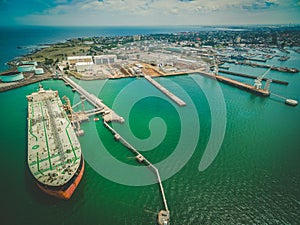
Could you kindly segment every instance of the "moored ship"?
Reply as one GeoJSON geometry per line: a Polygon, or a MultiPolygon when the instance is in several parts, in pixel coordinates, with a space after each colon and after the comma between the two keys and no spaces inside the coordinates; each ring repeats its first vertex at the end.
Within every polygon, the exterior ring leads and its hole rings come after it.
{"type": "Polygon", "coordinates": [[[63,199],[69,199],[80,182],[84,172],[84,160],[82,156],[80,144],[70,121],[65,112],[57,91],[49,90],[44,90],[40,84],[38,91],[27,96],[28,102],[28,153],[27,157],[29,169],[35,180],[38,187],[48,194],[63,199]]]}

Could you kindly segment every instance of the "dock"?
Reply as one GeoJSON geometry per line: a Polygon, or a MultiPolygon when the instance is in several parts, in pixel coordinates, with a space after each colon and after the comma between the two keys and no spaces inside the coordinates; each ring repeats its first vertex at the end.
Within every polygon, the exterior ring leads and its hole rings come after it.
{"type": "MultiPolygon", "coordinates": [[[[192,72],[189,72],[188,74],[199,74],[203,76],[205,76],[212,79],[215,79],[220,82],[225,83],[238,88],[244,90],[263,96],[269,96],[270,94],[271,93],[267,90],[263,89],[256,89],[254,86],[237,81],[233,79],[229,78],[219,75],[215,75],[211,73],[201,70],[196,70],[192,72]]],[[[156,87],[154,84],[154,82],[162,88],[165,89],[165,88],[155,81],[150,77],[145,75],[144,77],[151,83],[156,87]]],[[[288,84],[288,82],[277,80],[275,82],[286,85],[288,84]]],[[[169,76],[182,74],[186,74],[186,73],[180,73],[176,74],[172,74],[166,75],[164,76],[169,76]]],[[[246,75],[245,76],[253,78],[256,76],[246,75]]],[[[179,99],[178,97],[174,95],[175,97],[179,99]]],[[[182,103],[185,105],[185,102],[182,103]]],[[[222,71],[219,72],[223,72],[223,69],[222,71]]],[[[172,92],[171,95],[173,95],[172,92]]],[[[229,71],[224,71],[227,72],[229,71]]]]}
{"type": "MultiPolygon", "coordinates": [[[[229,60],[223,60],[223,62],[232,63],[243,65],[248,65],[248,66],[264,68],[269,68],[271,67],[270,65],[255,63],[245,61],[239,62],[241,61],[229,60]]],[[[280,67],[272,66],[271,71],[272,70],[273,70],[281,72],[293,73],[297,73],[300,71],[296,68],[280,67]]]]}
{"type": "Polygon", "coordinates": [[[129,143],[115,130],[105,121],[104,120],[104,125],[111,131],[115,138],[115,140],[119,141],[121,143],[135,154],[137,159],[140,163],[144,163],[144,164],[152,169],[157,178],[157,180],[159,184],[161,194],[165,209],[160,211],[158,214],[158,221],[162,221],[163,223],[160,224],[169,224],[170,218],[169,207],[168,209],[167,201],[165,195],[164,190],[159,172],[157,168],[145,157],[136,149],[129,143]]]}
{"type": "Polygon", "coordinates": [[[266,59],[252,58],[250,58],[246,57],[245,60],[255,61],[260,62],[265,62],[268,60],[266,59]]]}
{"type": "Polygon", "coordinates": [[[199,74],[210,78],[213,79],[215,79],[220,82],[234,86],[238,88],[264,97],[268,97],[270,94],[269,90],[263,89],[256,89],[254,86],[229,78],[219,75],[215,75],[211,73],[205,72],[200,72],[199,74]]]}
{"type": "MultiPolygon", "coordinates": [[[[134,153],[138,162],[143,163],[147,166],[152,169],[157,178],[164,206],[164,210],[160,210],[158,214],[158,220],[159,224],[165,225],[169,224],[170,218],[170,214],[161,179],[158,169],[146,158],[136,149],[129,143],[115,130],[107,123],[114,121],[122,123],[124,122],[124,119],[117,114],[107,106],[98,98],[94,95],[88,92],[69,78],[64,76],[60,78],[66,83],[64,84],[71,86],[73,90],[79,93],[81,97],[82,102],[86,100],[92,104],[96,108],[91,110],[80,112],[79,114],[84,118],[86,113],[95,114],[101,112],[102,114],[104,126],[109,129],[113,133],[115,140],[120,142],[134,153]]],[[[80,104],[80,102],[76,104],[72,107],[70,107],[70,103],[68,99],[67,99],[69,107],[68,109],[71,110],[80,104]]],[[[74,121],[75,123],[79,123],[81,121],[74,121]]],[[[80,129],[78,132],[82,132],[80,129]]]]}
{"type": "Polygon", "coordinates": [[[148,81],[159,90],[173,101],[178,105],[182,107],[182,106],[186,106],[186,103],[178,97],[164,87],[149,76],[148,75],[144,75],[145,79],[148,81]]]}
{"type": "MultiPolygon", "coordinates": [[[[249,78],[256,79],[259,77],[257,76],[256,76],[240,73],[224,70],[219,70],[219,73],[223,73],[235,76],[237,76],[249,78]]],[[[272,82],[275,83],[286,85],[288,85],[288,82],[274,79],[272,79],[272,82]]],[[[268,79],[266,78],[262,78],[262,80],[266,81],[268,79]]]]}
{"type": "Polygon", "coordinates": [[[216,75],[215,78],[219,81],[223,83],[225,83],[236,87],[240,89],[248,91],[262,96],[266,97],[270,95],[270,92],[268,90],[262,89],[256,89],[254,86],[237,81],[236,80],[221,76],[220,75],[216,75]]]}
{"type": "Polygon", "coordinates": [[[62,76],[61,78],[65,83],[67,85],[71,86],[73,90],[77,92],[82,96],[96,108],[96,109],[101,110],[102,114],[102,116],[105,122],[110,122],[112,121],[122,123],[124,122],[124,118],[120,116],[102,102],[102,100],[95,96],[96,95],[91,94],[84,89],[79,85],[69,78],[65,76],[62,76]]]}

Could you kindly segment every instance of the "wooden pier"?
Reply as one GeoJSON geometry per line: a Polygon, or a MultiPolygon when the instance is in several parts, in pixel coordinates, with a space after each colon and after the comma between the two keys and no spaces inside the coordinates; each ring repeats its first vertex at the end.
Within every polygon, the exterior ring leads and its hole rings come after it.
{"type": "Polygon", "coordinates": [[[88,101],[99,110],[101,110],[103,119],[107,122],[111,122],[111,121],[123,123],[124,121],[123,117],[122,117],[117,114],[111,109],[102,102],[102,100],[95,96],[96,95],[91,94],[84,89],[79,85],[66,76],[62,76],[61,79],[64,80],[65,84],[71,86],[73,90],[77,91],[82,96],[84,96],[87,101],[88,101]]]}
{"type": "Polygon", "coordinates": [[[149,76],[148,75],[144,75],[145,79],[148,81],[154,86],[168,97],[178,105],[181,106],[186,106],[186,103],[178,97],[172,93],[168,90],[153,79],[149,76]]]}
{"type": "Polygon", "coordinates": [[[104,120],[104,125],[112,132],[116,140],[119,141],[125,146],[136,154],[136,157],[140,163],[144,163],[145,165],[150,167],[153,171],[157,177],[157,181],[158,181],[162,198],[164,205],[165,210],[161,210],[158,214],[158,221],[168,222],[166,223],[161,223],[164,224],[169,224],[170,219],[170,215],[168,207],[167,202],[165,195],[164,190],[160,176],[158,169],[145,157],[136,149],[129,143],[115,130],[105,121],[104,120]]]}

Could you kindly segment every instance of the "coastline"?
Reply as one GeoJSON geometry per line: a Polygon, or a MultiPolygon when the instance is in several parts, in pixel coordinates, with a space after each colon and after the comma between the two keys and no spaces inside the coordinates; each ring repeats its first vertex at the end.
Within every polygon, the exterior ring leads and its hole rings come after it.
{"type": "MultiPolygon", "coordinates": [[[[146,75],[153,77],[164,77],[198,73],[206,73],[214,77],[218,72],[211,70],[214,66],[233,61],[236,65],[243,62],[229,59],[228,54],[238,59],[241,54],[226,45],[216,48],[212,46],[205,46],[205,41],[200,38],[187,42],[190,37],[199,37],[200,31],[197,33],[179,32],[175,34],[155,34],[87,37],[67,38],[63,41],[59,41],[54,43],[44,42],[49,44],[40,43],[35,46],[30,53],[17,57],[7,63],[10,68],[7,70],[15,69],[20,61],[34,61],[48,73],[38,78],[35,76],[27,76],[25,72],[23,77],[30,77],[23,80],[9,84],[0,84],[0,92],[6,91],[33,83],[48,79],[64,74],[71,75],[80,80],[91,80],[120,79],[129,77],[142,77],[146,75]],[[95,56],[102,55],[109,55],[111,54],[116,55],[116,60],[112,63],[98,65],[95,61],[95,68],[85,68],[78,71],[75,66],[68,65],[68,57],[73,56],[89,56],[94,59],[95,56]]],[[[249,49],[253,49],[258,57],[264,58],[264,62],[269,61],[272,52],[272,58],[278,56],[273,50],[277,47],[266,42],[262,48],[261,45],[251,44],[253,37],[249,37],[250,44],[236,43],[235,49],[244,48],[245,52],[249,51],[249,55],[252,55],[249,49]]],[[[299,71],[295,68],[281,67],[282,72],[289,72],[289,69],[293,69],[294,73],[299,71]]],[[[207,32],[203,31],[203,35],[206,35],[208,44],[210,36],[207,32]]],[[[20,45],[16,48],[26,49],[26,46],[20,45]]],[[[242,57],[243,58],[263,61],[261,59],[242,57]]],[[[261,67],[270,67],[265,62],[261,67]]],[[[216,31],[216,35],[226,31],[216,31]]],[[[254,32],[258,32],[254,27],[254,32]]],[[[267,35],[262,32],[261,35],[267,35]]]]}
{"type": "MultiPolygon", "coordinates": [[[[164,182],[167,196],[170,201],[172,224],[188,224],[196,221],[206,223],[212,218],[217,223],[277,223],[296,223],[300,220],[298,216],[299,202],[296,198],[299,194],[299,164],[297,160],[300,151],[295,147],[300,145],[298,135],[300,127],[296,124],[300,117],[300,107],[291,108],[284,105],[277,97],[262,98],[220,83],[226,107],[226,135],[218,156],[211,167],[203,173],[199,173],[197,169],[211,133],[213,110],[221,116],[218,105],[206,101],[216,99],[216,77],[202,73],[207,79],[196,74],[201,85],[208,89],[202,89],[195,85],[193,80],[187,76],[170,75],[171,81],[166,75],[156,80],[178,96],[185,98],[171,83],[175,82],[187,92],[196,108],[198,117],[201,121],[201,134],[194,156],[179,173],[164,182]]],[[[132,187],[114,183],[95,172],[91,160],[96,154],[103,159],[103,148],[95,143],[101,137],[110,153],[117,159],[123,159],[125,163],[135,164],[135,160],[123,145],[118,144],[100,121],[83,124],[87,135],[80,137],[86,161],[86,174],[70,202],[62,202],[41,193],[25,169],[25,179],[23,172],[26,160],[23,150],[27,147],[22,137],[26,137],[26,122],[24,118],[27,107],[25,96],[39,83],[23,88],[15,88],[8,92],[1,92],[3,107],[1,111],[2,125],[2,170],[4,175],[9,171],[6,182],[2,187],[4,193],[3,204],[6,205],[3,221],[14,224],[37,224],[41,223],[50,224],[60,223],[76,225],[82,224],[83,218],[88,218],[93,224],[103,220],[108,224],[122,225],[127,224],[147,224],[153,220],[153,212],[157,210],[157,203],[161,203],[161,196],[157,195],[156,186],[132,187]],[[91,135],[95,129],[95,136],[91,135]],[[111,216],[112,211],[115,216],[111,216]]],[[[162,117],[168,127],[166,137],[155,151],[147,152],[149,159],[158,162],[173,153],[173,147],[177,145],[180,129],[179,118],[171,105],[158,98],[146,98],[139,102],[130,113],[128,124],[137,137],[146,137],[149,123],[153,117],[162,117]]],[[[149,84],[142,79],[123,79],[137,77],[128,76],[109,82],[100,91],[104,102],[113,107],[116,98],[121,99],[120,104],[126,104],[126,95],[118,95],[124,87],[134,95],[142,96],[149,84]],[[138,86],[128,86],[138,81],[138,86]]],[[[267,77],[287,80],[290,86],[272,85],[270,90],[280,95],[300,99],[299,92],[300,74],[290,74],[274,71],[267,77]]],[[[43,86],[57,90],[71,99],[78,96],[71,88],[66,86],[50,73],[49,78],[43,82],[43,86]]],[[[232,64],[229,71],[255,75],[263,74],[264,69],[232,64]]],[[[269,63],[294,67],[298,67],[300,56],[291,50],[291,59],[281,63],[275,58],[269,63]]],[[[83,86],[91,93],[104,82],[96,79],[92,82],[84,82],[83,86]]],[[[237,78],[233,78],[253,85],[253,79],[237,78]]],[[[160,126],[150,131],[160,134],[160,126]]],[[[16,83],[0,83],[0,85],[12,85],[16,83]]],[[[182,135],[194,134],[192,130],[182,135]]],[[[181,110],[188,110],[192,104],[181,110]]],[[[108,80],[118,79],[115,77],[108,80]]],[[[190,125],[194,124],[192,119],[190,125]]]]}

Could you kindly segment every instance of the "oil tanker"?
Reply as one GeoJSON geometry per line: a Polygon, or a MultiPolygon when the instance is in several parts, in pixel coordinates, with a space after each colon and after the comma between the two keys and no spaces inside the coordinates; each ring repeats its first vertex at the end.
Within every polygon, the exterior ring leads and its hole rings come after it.
{"type": "Polygon", "coordinates": [[[68,199],[72,196],[82,177],[84,172],[84,160],[81,153],[81,146],[70,121],[65,112],[57,91],[49,90],[44,90],[40,84],[39,86],[39,90],[27,96],[28,104],[28,151],[27,157],[29,169],[38,187],[43,191],[50,195],[63,199],[68,199]]]}

